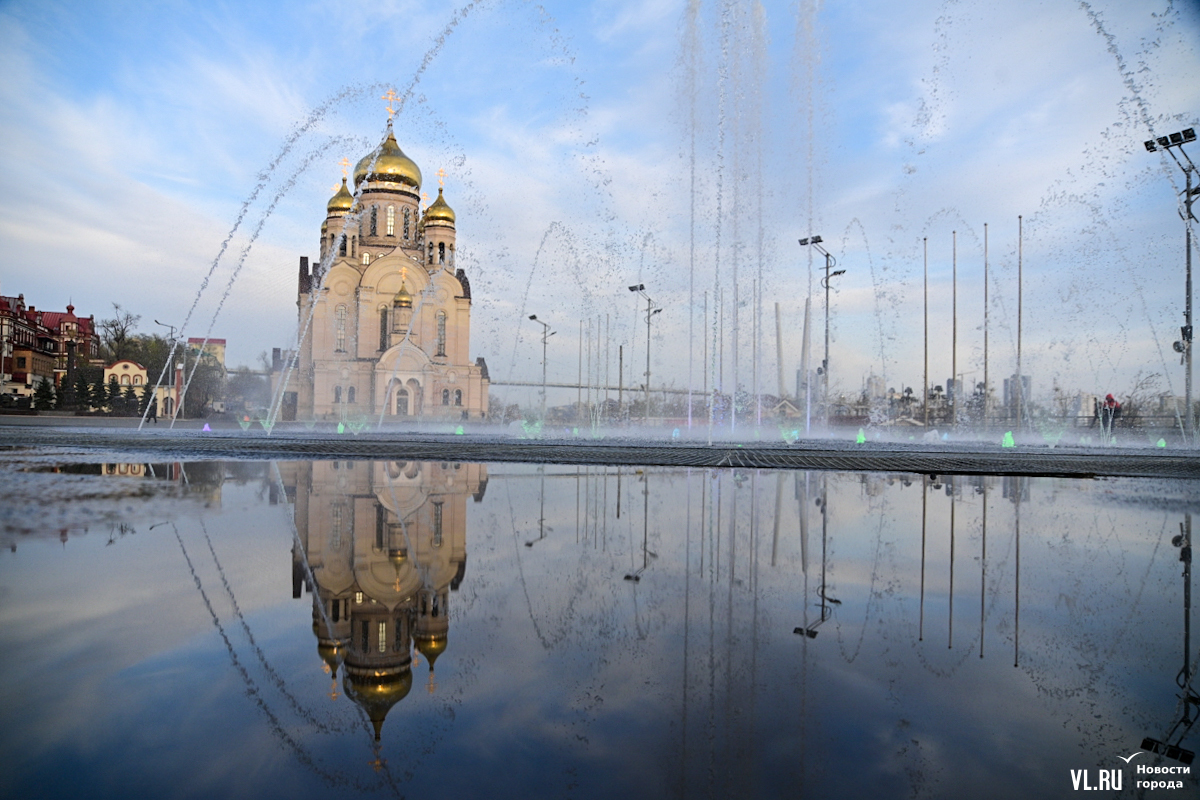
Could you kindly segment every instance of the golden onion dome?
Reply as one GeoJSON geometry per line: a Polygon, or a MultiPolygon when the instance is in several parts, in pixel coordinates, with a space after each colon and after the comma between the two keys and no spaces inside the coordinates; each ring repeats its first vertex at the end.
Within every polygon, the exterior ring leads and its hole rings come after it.
{"type": "Polygon", "coordinates": [[[350,211],[354,203],[353,195],[349,192],[346,178],[343,177],[341,186],[337,193],[330,199],[327,205],[327,210],[329,217],[338,214],[343,214],[350,211]]]}
{"type": "Polygon", "coordinates": [[[412,308],[412,298],[407,289],[405,284],[401,288],[394,298],[393,305],[399,308],[412,308]]]}
{"type": "Polygon", "coordinates": [[[387,134],[380,146],[360,160],[355,167],[353,179],[356,187],[365,180],[407,184],[419,190],[422,178],[420,170],[416,164],[402,152],[396,140],[389,120],[387,134]]]}
{"type": "Polygon", "coordinates": [[[428,637],[420,636],[415,636],[416,648],[426,659],[432,669],[436,660],[447,648],[448,640],[446,634],[436,634],[428,637]]]}
{"type": "Polygon", "coordinates": [[[437,199],[427,208],[424,218],[424,222],[442,221],[447,222],[452,226],[455,224],[456,218],[455,214],[449,205],[445,202],[443,194],[443,189],[439,187],[439,193],[437,199]]]}

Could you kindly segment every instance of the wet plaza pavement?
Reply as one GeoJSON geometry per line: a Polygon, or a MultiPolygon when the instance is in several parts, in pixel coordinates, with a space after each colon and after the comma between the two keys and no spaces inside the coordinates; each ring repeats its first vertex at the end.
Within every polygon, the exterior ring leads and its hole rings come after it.
{"type": "Polygon", "coordinates": [[[1144,796],[1141,780],[1181,781],[1152,796],[1194,796],[1195,777],[1146,769],[1181,768],[1196,748],[1185,723],[1197,657],[1190,633],[1190,523],[1200,504],[1195,481],[1166,478],[1070,478],[426,461],[99,461],[91,451],[43,448],[10,452],[0,475],[9,501],[1,512],[0,635],[5,653],[2,742],[9,766],[0,777],[3,796],[310,796],[324,790],[368,796],[691,796],[1064,797],[1087,785],[1122,786],[1117,796],[1144,796]],[[1181,747],[1166,754],[1141,750],[1147,739],[1181,747]]]}

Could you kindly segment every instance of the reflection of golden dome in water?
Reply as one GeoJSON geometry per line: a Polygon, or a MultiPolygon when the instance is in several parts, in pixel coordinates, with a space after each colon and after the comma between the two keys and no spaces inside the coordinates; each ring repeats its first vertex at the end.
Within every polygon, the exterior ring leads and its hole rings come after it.
{"type": "Polygon", "coordinates": [[[420,188],[422,178],[420,170],[416,164],[402,152],[392,132],[392,124],[389,119],[387,134],[379,148],[363,157],[357,164],[354,171],[354,182],[357,187],[364,180],[406,184],[415,188],[420,188]]]}
{"type": "Polygon", "coordinates": [[[341,186],[337,193],[330,199],[327,205],[327,211],[329,216],[336,214],[343,214],[350,211],[353,205],[354,201],[353,195],[349,192],[346,179],[347,178],[343,177],[341,186]]]}
{"type": "Polygon", "coordinates": [[[319,643],[317,650],[319,655],[332,672],[336,674],[338,669],[344,660],[345,656],[343,645],[340,642],[336,643],[319,643]]]}
{"type": "Polygon", "coordinates": [[[412,672],[406,667],[401,673],[389,675],[347,675],[343,682],[344,693],[366,711],[375,731],[375,739],[379,742],[384,721],[390,709],[408,695],[412,684],[412,672]]]}
{"type": "Polygon", "coordinates": [[[418,633],[414,637],[416,645],[416,649],[424,656],[429,664],[431,670],[433,669],[436,659],[447,649],[448,639],[446,634],[442,634],[422,635],[418,633]]]}
{"type": "Polygon", "coordinates": [[[456,217],[454,212],[444,200],[443,189],[439,187],[439,193],[437,198],[428,208],[423,219],[423,223],[440,222],[446,222],[453,226],[455,223],[456,217]]]}

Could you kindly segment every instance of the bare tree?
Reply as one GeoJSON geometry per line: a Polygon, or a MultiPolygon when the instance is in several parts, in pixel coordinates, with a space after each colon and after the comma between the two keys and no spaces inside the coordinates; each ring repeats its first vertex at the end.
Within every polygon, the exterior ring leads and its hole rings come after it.
{"type": "Polygon", "coordinates": [[[98,325],[100,332],[106,359],[109,363],[128,358],[132,355],[132,346],[133,332],[142,317],[125,310],[119,303],[113,302],[114,317],[101,320],[98,325]]]}
{"type": "Polygon", "coordinates": [[[1125,394],[1124,398],[1119,397],[1115,398],[1122,403],[1122,419],[1124,426],[1133,427],[1140,427],[1142,423],[1142,418],[1149,415],[1153,408],[1152,398],[1159,390],[1161,375],[1157,373],[1149,373],[1139,370],[1134,376],[1131,387],[1125,394]]]}

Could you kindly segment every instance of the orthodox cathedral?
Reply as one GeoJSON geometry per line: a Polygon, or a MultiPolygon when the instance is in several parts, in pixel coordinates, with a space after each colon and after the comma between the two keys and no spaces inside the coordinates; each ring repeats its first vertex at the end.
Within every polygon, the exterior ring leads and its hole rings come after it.
{"type": "Polygon", "coordinates": [[[439,187],[437,198],[426,206],[423,201],[421,169],[399,148],[390,119],[383,141],[354,166],[352,194],[346,178],[327,206],[327,216],[321,227],[320,258],[310,271],[308,257],[300,258],[298,300],[300,330],[308,329],[298,356],[297,393],[288,399],[285,418],[336,419],[367,414],[395,422],[415,419],[480,420],[487,415],[489,380],[484,359],[469,360],[471,288],[464,270],[456,266],[456,217],[439,187]]]}

